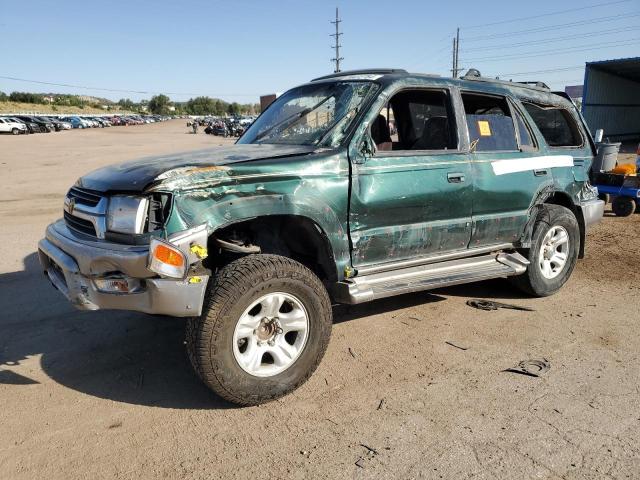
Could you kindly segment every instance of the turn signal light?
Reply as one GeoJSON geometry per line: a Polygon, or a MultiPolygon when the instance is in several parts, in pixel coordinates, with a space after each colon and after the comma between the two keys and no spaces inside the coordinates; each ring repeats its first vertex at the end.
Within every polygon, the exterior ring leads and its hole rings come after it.
{"type": "Polygon", "coordinates": [[[156,247],[154,253],[154,257],[159,261],[166,264],[178,267],[182,266],[184,264],[184,260],[183,256],[179,252],[174,249],[161,244],[156,247]]]}
{"type": "Polygon", "coordinates": [[[175,278],[184,278],[187,270],[187,260],[185,254],[178,248],[170,244],[158,239],[152,239],[150,244],[149,259],[149,269],[163,276],[175,278]]]}

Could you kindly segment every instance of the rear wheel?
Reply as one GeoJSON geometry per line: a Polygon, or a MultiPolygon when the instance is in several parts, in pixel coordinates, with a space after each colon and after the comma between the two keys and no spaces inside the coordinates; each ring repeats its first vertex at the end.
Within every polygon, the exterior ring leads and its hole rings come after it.
{"type": "Polygon", "coordinates": [[[613,200],[612,205],[612,211],[618,216],[622,217],[626,217],[631,215],[635,212],[636,206],[635,200],[633,198],[629,197],[618,196],[613,200]]]}
{"type": "Polygon", "coordinates": [[[533,296],[541,297],[550,295],[558,291],[568,280],[575,266],[578,256],[580,244],[580,235],[578,223],[573,213],[567,208],[557,205],[548,204],[541,207],[534,226],[531,247],[521,252],[529,260],[530,264],[524,274],[516,277],[511,277],[513,283],[524,292],[533,296]]]}
{"type": "Polygon", "coordinates": [[[202,315],[188,320],[186,335],[187,349],[192,365],[205,384],[221,397],[239,405],[255,405],[276,399],[296,389],[308,379],[320,362],[328,345],[332,323],[331,303],[325,288],[317,276],[303,265],[288,258],[272,255],[250,255],[232,262],[218,271],[209,288],[202,315]]]}
{"type": "Polygon", "coordinates": [[[598,196],[599,199],[605,202],[605,205],[609,203],[610,203],[610,195],[606,193],[599,193],[598,196]]]}

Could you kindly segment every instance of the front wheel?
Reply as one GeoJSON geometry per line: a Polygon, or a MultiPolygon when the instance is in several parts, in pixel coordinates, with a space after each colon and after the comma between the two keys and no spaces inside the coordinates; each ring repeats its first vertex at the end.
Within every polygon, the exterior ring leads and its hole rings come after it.
{"type": "Polygon", "coordinates": [[[13,135],[18,135],[20,132],[18,128],[13,128],[11,131],[13,135]]]}
{"type": "Polygon", "coordinates": [[[533,232],[531,247],[521,252],[529,260],[530,264],[525,273],[516,277],[511,277],[512,281],[519,289],[532,296],[541,297],[550,295],[558,291],[569,279],[577,261],[580,245],[580,233],[578,223],[573,213],[568,209],[558,205],[546,204],[539,210],[533,232]]]}
{"type": "Polygon", "coordinates": [[[186,332],[187,351],[194,369],[207,386],[220,396],[231,402],[241,405],[254,405],[270,401],[285,395],[302,385],[315,370],[322,358],[329,342],[332,323],[331,304],[324,285],[314,273],[299,263],[288,258],[274,255],[249,255],[230,263],[217,272],[209,287],[202,315],[188,320],[186,332]]]}

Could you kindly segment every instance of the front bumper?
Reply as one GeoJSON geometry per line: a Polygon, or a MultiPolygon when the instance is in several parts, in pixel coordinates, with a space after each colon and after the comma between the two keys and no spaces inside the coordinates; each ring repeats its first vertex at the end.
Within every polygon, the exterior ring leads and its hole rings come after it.
{"type": "MultiPolygon", "coordinates": [[[[60,220],[47,227],[45,238],[39,242],[39,256],[41,265],[45,273],[53,284],[73,305],[82,310],[114,309],[136,311],[153,314],[160,314],[181,317],[196,316],[201,313],[204,296],[208,279],[207,275],[192,276],[182,280],[160,278],[147,268],[148,247],[123,245],[102,241],[92,240],[76,234],[65,225],[64,221],[60,220]],[[98,289],[94,280],[102,278],[114,278],[127,278],[140,279],[142,286],[141,290],[134,293],[106,293],[98,289]]],[[[190,242],[189,235],[180,237],[180,243],[190,242]]],[[[201,242],[202,231],[197,234],[201,242]]]]}
{"type": "Polygon", "coordinates": [[[581,202],[577,205],[581,209],[586,230],[592,225],[599,222],[603,218],[605,205],[605,202],[596,198],[591,200],[581,202]]]}

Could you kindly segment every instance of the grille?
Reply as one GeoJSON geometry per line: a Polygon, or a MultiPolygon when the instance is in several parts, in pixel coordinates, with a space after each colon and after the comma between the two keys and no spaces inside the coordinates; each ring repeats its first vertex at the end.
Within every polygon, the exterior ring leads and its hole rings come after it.
{"type": "Polygon", "coordinates": [[[76,187],[72,187],[68,192],[67,197],[75,199],[76,203],[94,207],[98,204],[102,197],[100,194],[85,189],[81,189],[76,187]]]}
{"type": "Polygon", "coordinates": [[[72,215],[65,211],[63,212],[66,225],[69,227],[80,232],[94,236],[96,236],[96,231],[93,223],[89,221],[72,215]]]}

